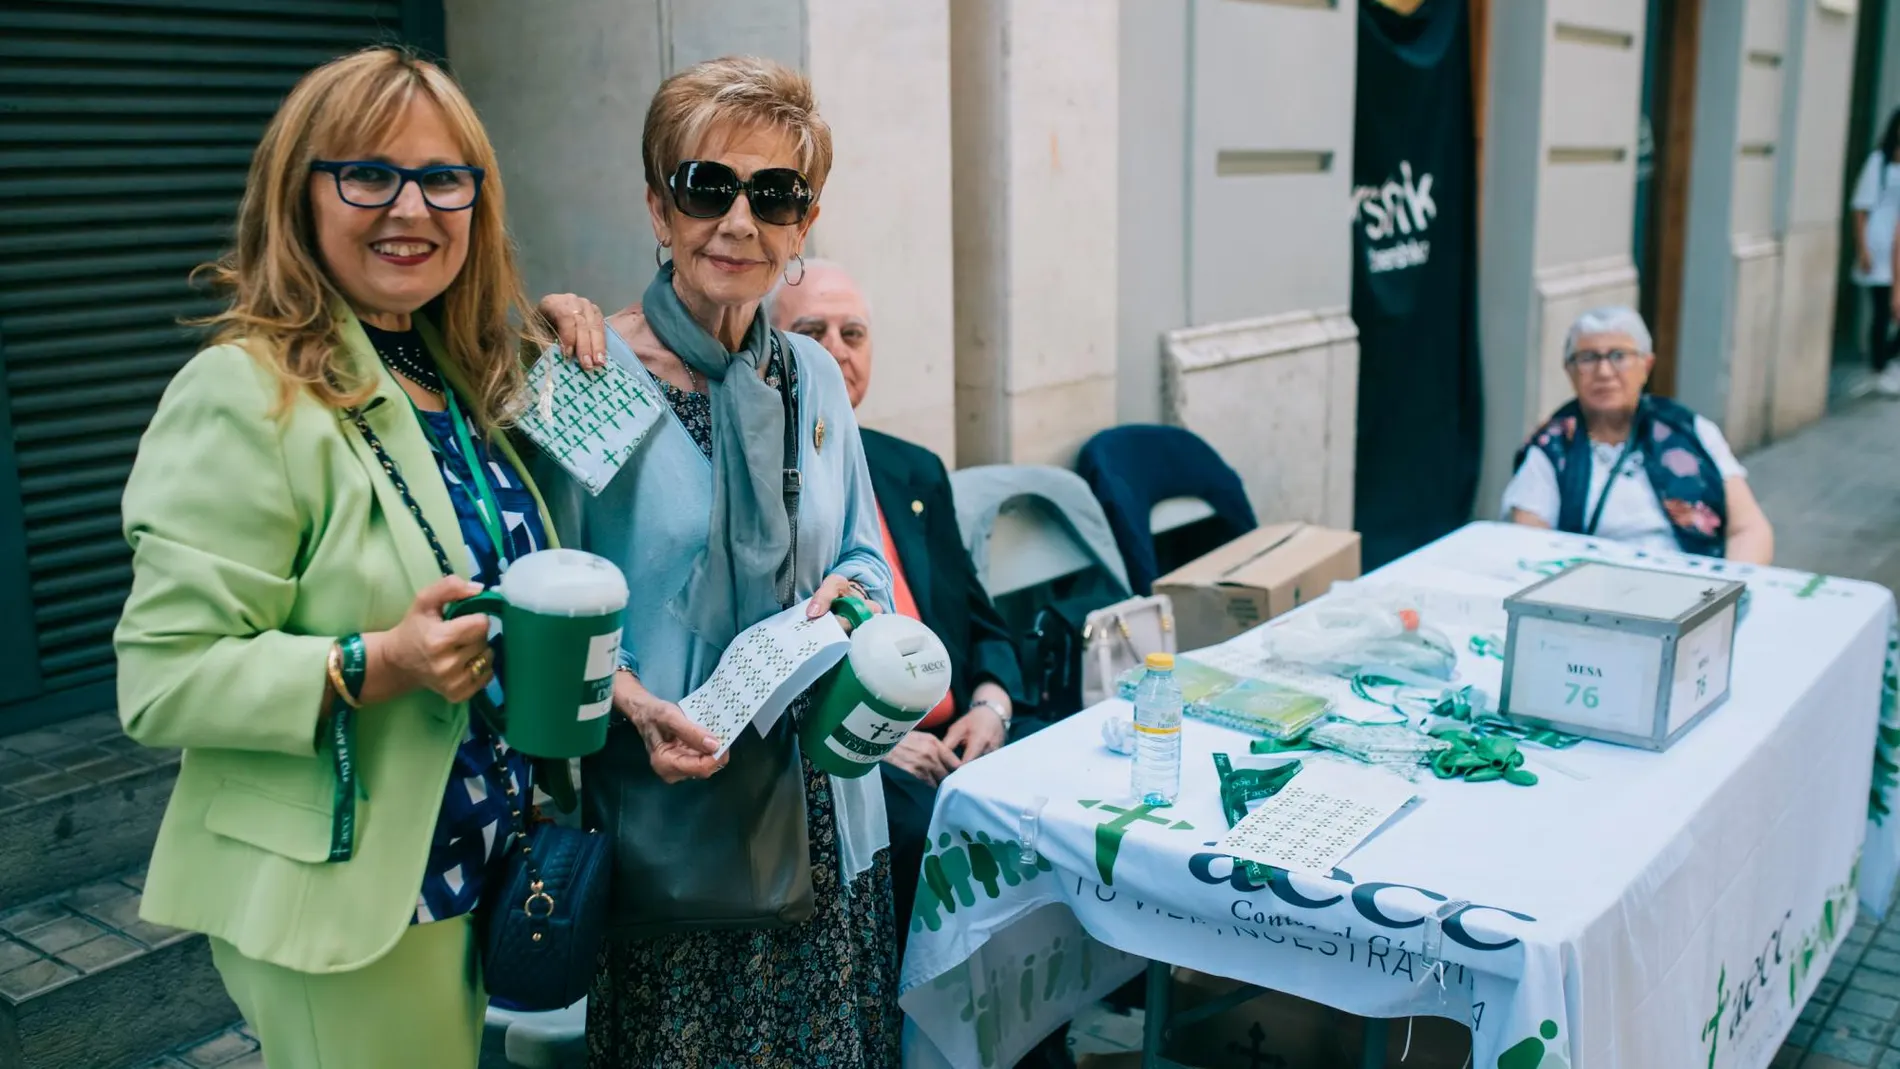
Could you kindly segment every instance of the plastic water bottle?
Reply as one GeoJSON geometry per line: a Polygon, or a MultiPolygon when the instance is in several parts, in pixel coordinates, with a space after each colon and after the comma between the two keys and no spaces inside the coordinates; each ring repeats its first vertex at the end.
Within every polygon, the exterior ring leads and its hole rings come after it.
{"type": "Polygon", "coordinates": [[[1132,792],[1137,801],[1153,806],[1171,806],[1179,793],[1182,743],[1183,696],[1173,674],[1174,657],[1166,653],[1152,653],[1145,658],[1146,673],[1137,687],[1134,701],[1135,745],[1132,779],[1132,792]]]}

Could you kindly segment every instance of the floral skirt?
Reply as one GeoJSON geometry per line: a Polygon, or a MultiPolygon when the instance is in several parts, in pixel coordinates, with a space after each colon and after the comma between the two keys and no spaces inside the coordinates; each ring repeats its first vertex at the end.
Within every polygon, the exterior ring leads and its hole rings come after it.
{"type": "Polygon", "coordinates": [[[872,868],[856,877],[847,896],[840,881],[839,850],[829,776],[804,763],[815,914],[809,922],[779,929],[691,932],[643,940],[611,942],[602,953],[601,968],[589,998],[587,1036],[590,1069],[775,1069],[822,1066],[832,1069],[893,1069],[900,1064],[901,1014],[897,1006],[897,961],[888,850],[880,851],[872,868]]]}

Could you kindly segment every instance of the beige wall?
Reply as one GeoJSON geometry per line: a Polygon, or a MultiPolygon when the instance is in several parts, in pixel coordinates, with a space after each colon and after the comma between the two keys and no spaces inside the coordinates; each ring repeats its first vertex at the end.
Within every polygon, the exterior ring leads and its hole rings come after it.
{"type": "Polygon", "coordinates": [[[1480,485],[1474,513],[1493,517],[1516,450],[1532,428],[1573,394],[1561,365],[1563,337],[1577,314],[1596,305],[1637,303],[1637,280],[1630,247],[1646,9],[1643,0],[1513,0],[1493,5],[1479,265],[1485,428],[1480,485]]]}
{"type": "Polygon", "coordinates": [[[615,309],[637,298],[653,272],[653,240],[644,200],[639,131],[649,99],[660,82],[670,48],[659,33],[661,0],[582,0],[556,5],[525,5],[506,0],[445,0],[448,56],[494,140],[507,184],[509,223],[518,243],[528,284],[533,294],[572,290],[615,309]]]}
{"type": "Polygon", "coordinates": [[[1008,462],[1069,465],[1086,437],[1115,422],[1118,361],[1116,317],[1119,20],[1117,5],[1083,0],[960,0],[951,6],[952,168],[955,227],[957,458],[961,464],[1008,462]]]}
{"type": "Polygon", "coordinates": [[[1345,307],[1314,312],[1297,312],[1172,331],[1166,339],[1165,394],[1170,421],[1197,431],[1240,474],[1254,510],[1263,523],[1302,521],[1349,529],[1353,521],[1359,355],[1357,331],[1345,307]]]}
{"type": "Polygon", "coordinates": [[[1120,0],[1118,227],[1118,364],[1117,417],[1124,422],[1157,423],[1164,421],[1162,376],[1164,335],[1188,323],[1187,268],[1188,175],[1182,159],[1188,151],[1189,70],[1191,3],[1120,0]]]}
{"type": "Polygon", "coordinates": [[[1122,248],[1125,311],[1145,318],[1124,328],[1123,389],[1144,378],[1128,373],[1155,352],[1156,318],[1173,316],[1161,325],[1161,417],[1200,434],[1236,469],[1262,522],[1299,520],[1352,526],[1359,349],[1350,315],[1352,170],[1357,14],[1353,7],[1193,0],[1146,7],[1148,23],[1167,10],[1175,21],[1143,27],[1150,41],[1182,41],[1179,51],[1164,43],[1155,62],[1177,88],[1173,96],[1148,83],[1165,76],[1125,67],[1122,79],[1157,102],[1150,108],[1124,101],[1124,114],[1138,117],[1124,129],[1123,173],[1148,179],[1137,203],[1124,202],[1125,233],[1147,239],[1122,248]],[[1149,188],[1179,197],[1179,209],[1150,201],[1149,188]]]}
{"type": "Polygon", "coordinates": [[[949,27],[949,0],[807,0],[810,73],[834,135],[835,164],[812,237],[812,250],[851,269],[873,305],[874,383],[858,414],[864,424],[930,447],[948,462],[955,457],[955,347],[952,278],[949,27]]]}
{"type": "Polygon", "coordinates": [[[1850,108],[1856,19],[1810,3],[1795,5],[1790,25],[1795,29],[1788,66],[1791,97],[1784,104],[1784,150],[1780,155],[1782,191],[1783,245],[1777,341],[1769,372],[1770,403],[1765,423],[1770,437],[1783,437],[1825,414],[1835,309],[1843,169],[1859,157],[1849,160],[1844,139],[1850,108]]]}

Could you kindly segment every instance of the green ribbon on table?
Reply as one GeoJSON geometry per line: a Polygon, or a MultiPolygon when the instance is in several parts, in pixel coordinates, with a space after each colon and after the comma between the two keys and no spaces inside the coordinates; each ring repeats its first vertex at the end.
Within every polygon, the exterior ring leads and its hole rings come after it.
{"type": "Polygon", "coordinates": [[[1488,657],[1501,661],[1505,659],[1505,645],[1503,641],[1493,636],[1481,635],[1474,635],[1469,641],[1469,648],[1472,653],[1480,657],[1488,657]]]}
{"type": "Polygon", "coordinates": [[[1540,745],[1553,749],[1566,749],[1582,741],[1581,737],[1549,729],[1518,725],[1498,716],[1477,712],[1478,702],[1474,699],[1475,687],[1467,686],[1448,692],[1431,711],[1432,715],[1451,719],[1466,725],[1471,732],[1481,737],[1506,737],[1540,745]]]}
{"type": "MultiPolygon", "coordinates": [[[[1247,816],[1249,802],[1272,797],[1293,780],[1304,765],[1298,759],[1270,769],[1233,768],[1229,754],[1214,753],[1213,758],[1220,781],[1220,793],[1224,816],[1230,829],[1247,816]]],[[[1256,861],[1235,858],[1236,869],[1260,886],[1265,886],[1278,870],[1256,861]]],[[[1254,753],[1275,752],[1261,749],[1263,744],[1292,748],[1299,746],[1270,739],[1259,739],[1250,744],[1254,753]]]]}
{"type": "Polygon", "coordinates": [[[1220,794],[1224,815],[1231,829],[1247,816],[1249,802],[1271,797],[1284,788],[1302,768],[1302,762],[1297,760],[1271,768],[1233,768],[1229,754],[1217,753],[1212,755],[1220,783],[1220,794]]]}
{"type": "Polygon", "coordinates": [[[1430,763],[1431,770],[1441,779],[1461,778],[1468,783],[1486,782],[1500,779],[1519,786],[1533,786],[1539,781],[1537,775],[1521,767],[1526,759],[1513,739],[1502,736],[1481,737],[1456,724],[1443,724],[1429,732],[1432,736],[1450,743],[1450,748],[1435,755],[1430,763]]]}

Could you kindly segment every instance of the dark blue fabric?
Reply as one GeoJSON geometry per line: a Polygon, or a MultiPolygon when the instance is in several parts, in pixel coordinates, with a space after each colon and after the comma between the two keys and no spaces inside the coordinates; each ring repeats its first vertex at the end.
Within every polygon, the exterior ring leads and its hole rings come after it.
{"type": "MultiPolygon", "coordinates": [[[[1672,400],[1646,394],[1640,402],[1631,429],[1648,478],[1680,547],[1686,553],[1719,558],[1725,556],[1727,512],[1723,474],[1697,434],[1695,412],[1672,400]]],[[[1558,530],[1586,534],[1588,501],[1593,451],[1580,404],[1574,399],[1560,408],[1517,454],[1513,471],[1522,465],[1531,448],[1538,448],[1550,460],[1557,477],[1560,495],[1558,530]]]]}
{"type": "MultiPolygon", "coordinates": [[[[506,789],[493,781],[493,735],[480,717],[471,714],[470,727],[454,758],[425,869],[415,922],[440,921],[474,911],[489,880],[499,874],[499,863],[514,832],[506,789]]],[[[500,578],[499,556],[477,510],[478,492],[447,413],[419,411],[472,558],[472,578],[486,587],[500,578]]],[[[469,427],[500,512],[510,560],[547,547],[549,541],[533,496],[520,472],[469,427]]],[[[531,801],[531,769],[527,758],[511,750],[507,752],[507,769],[523,805],[531,801]]],[[[501,637],[493,638],[497,678],[505,654],[501,637]]],[[[500,709],[503,699],[498,681],[490,684],[489,696],[500,709]]]]}
{"type": "Polygon", "coordinates": [[[1258,525],[1239,476],[1198,435],[1179,427],[1133,424],[1099,432],[1082,447],[1076,469],[1101,504],[1127,568],[1131,588],[1136,594],[1147,595],[1159,573],[1150,517],[1154,504],[1172,497],[1195,497],[1207,503],[1227,530],[1226,540],[1250,531],[1258,525]]]}

